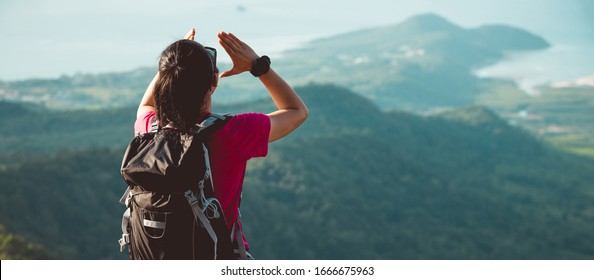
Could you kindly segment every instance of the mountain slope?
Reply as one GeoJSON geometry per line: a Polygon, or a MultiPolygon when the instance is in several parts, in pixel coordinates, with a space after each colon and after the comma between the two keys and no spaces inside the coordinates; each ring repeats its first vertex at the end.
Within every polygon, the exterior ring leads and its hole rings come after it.
{"type": "MultiPolygon", "coordinates": [[[[242,211],[246,234],[257,259],[590,259],[594,257],[594,207],[594,161],[565,154],[551,149],[523,131],[508,125],[485,108],[472,107],[428,117],[398,111],[383,113],[369,101],[343,88],[329,85],[312,85],[298,89],[310,109],[310,119],[294,134],[270,146],[268,158],[251,161],[245,182],[242,211]]],[[[65,259],[126,258],[116,250],[123,207],[117,203],[124,186],[118,171],[123,151],[122,147],[107,149],[92,148],[74,152],[60,152],[41,160],[34,160],[0,169],[0,220],[9,230],[41,244],[65,259]]],[[[219,107],[219,112],[235,112],[247,110],[269,110],[271,101],[259,101],[248,104],[219,107]]],[[[106,122],[131,128],[132,120],[124,124],[118,123],[119,116],[104,114],[106,122]]],[[[69,117],[85,122],[75,110],[69,117]]],[[[127,131],[118,137],[129,139],[127,131]]]]}
{"type": "Polygon", "coordinates": [[[486,104],[506,120],[527,130],[550,143],[563,149],[574,153],[594,157],[594,152],[594,105],[594,87],[577,85],[555,86],[543,86],[538,88],[539,95],[528,95],[516,88],[515,84],[496,82],[488,82],[496,86],[488,86],[478,98],[476,103],[486,104]]]}
{"type": "MultiPolygon", "coordinates": [[[[590,241],[592,216],[593,162],[565,155],[549,149],[526,133],[508,125],[488,110],[472,107],[440,116],[422,118],[402,112],[352,115],[350,119],[365,119],[368,125],[357,132],[342,133],[342,126],[325,127],[323,133],[309,134],[274,150],[269,158],[253,165],[246,184],[245,202],[243,211],[249,237],[253,237],[254,252],[275,258],[292,258],[296,255],[306,258],[323,258],[404,259],[555,259],[593,258],[594,243],[590,241]],[[271,242],[275,233],[287,231],[279,243],[271,242]]],[[[316,125],[318,117],[323,118],[328,103],[316,103],[311,95],[306,102],[315,104],[304,131],[316,125]]]]}
{"type": "Polygon", "coordinates": [[[0,260],[31,260],[52,259],[56,258],[41,246],[28,242],[20,236],[16,235],[6,232],[3,226],[0,226],[0,260]]]}
{"type": "Polygon", "coordinates": [[[124,187],[119,171],[119,166],[123,150],[92,149],[79,152],[60,151],[55,155],[26,162],[17,167],[12,167],[0,172],[0,180],[2,187],[0,198],[0,222],[4,224],[9,231],[14,232],[35,243],[43,245],[57,257],[64,259],[102,259],[119,257],[117,242],[118,236],[117,231],[122,207],[118,202],[124,187]]]}

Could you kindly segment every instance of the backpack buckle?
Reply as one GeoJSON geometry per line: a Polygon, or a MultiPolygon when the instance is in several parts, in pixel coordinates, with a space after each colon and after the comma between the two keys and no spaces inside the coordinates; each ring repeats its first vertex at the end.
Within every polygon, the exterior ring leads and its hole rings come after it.
{"type": "Polygon", "coordinates": [[[193,192],[192,190],[187,190],[184,194],[184,195],[187,199],[190,205],[194,205],[198,203],[198,199],[197,198],[193,192]]]}
{"type": "Polygon", "coordinates": [[[130,243],[129,234],[122,234],[122,238],[118,240],[118,242],[120,246],[120,252],[124,252],[123,251],[126,245],[130,243]]]}

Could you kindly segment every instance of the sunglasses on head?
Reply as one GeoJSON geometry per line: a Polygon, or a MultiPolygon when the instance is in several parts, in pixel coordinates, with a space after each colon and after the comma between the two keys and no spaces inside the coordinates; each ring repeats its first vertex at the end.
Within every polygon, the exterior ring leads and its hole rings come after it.
{"type": "Polygon", "coordinates": [[[218,68],[216,67],[216,63],[217,53],[216,49],[211,47],[204,47],[209,55],[211,59],[212,64],[212,68],[213,72],[214,73],[218,72],[218,68]]]}

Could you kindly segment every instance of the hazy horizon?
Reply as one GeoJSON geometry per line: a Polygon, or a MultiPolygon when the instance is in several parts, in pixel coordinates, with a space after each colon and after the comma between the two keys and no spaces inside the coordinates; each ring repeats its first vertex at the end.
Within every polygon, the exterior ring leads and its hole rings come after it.
{"type": "MultiPolygon", "coordinates": [[[[148,1],[124,1],[114,0],[92,1],[52,0],[35,3],[30,0],[3,0],[0,4],[0,35],[3,41],[0,47],[0,80],[13,80],[33,78],[51,78],[79,73],[95,73],[127,71],[140,67],[156,65],[158,54],[168,43],[179,38],[191,27],[197,27],[197,40],[207,45],[213,45],[221,49],[216,42],[216,33],[221,30],[233,32],[250,44],[261,54],[269,54],[279,57],[282,51],[294,48],[313,39],[366,28],[397,24],[409,17],[424,13],[436,13],[465,28],[475,27],[486,24],[506,24],[525,29],[543,37],[555,46],[591,46],[594,36],[591,24],[594,20],[589,18],[594,6],[589,0],[564,1],[558,0],[549,1],[545,4],[538,0],[502,1],[479,0],[470,2],[458,0],[433,1],[425,0],[415,2],[376,0],[361,2],[332,0],[326,1],[316,1],[310,0],[277,2],[269,0],[257,0],[248,2],[232,1],[222,1],[207,3],[185,0],[171,1],[166,4],[152,0],[148,1]]],[[[586,62],[581,64],[574,75],[583,75],[584,70],[594,72],[586,62]]],[[[221,50],[221,61],[229,60],[221,50]]],[[[570,49],[565,56],[570,57],[574,54],[570,49]]],[[[501,73],[501,69],[492,72],[501,73]]]]}

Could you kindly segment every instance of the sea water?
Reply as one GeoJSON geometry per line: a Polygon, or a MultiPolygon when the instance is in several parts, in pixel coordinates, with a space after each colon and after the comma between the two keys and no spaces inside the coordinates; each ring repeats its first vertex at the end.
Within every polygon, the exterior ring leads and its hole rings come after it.
{"type": "Polygon", "coordinates": [[[594,79],[594,44],[586,43],[572,45],[560,43],[552,46],[545,50],[529,52],[511,53],[507,57],[498,63],[476,71],[476,74],[481,77],[494,77],[510,79],[515,81],[523,91],[530,95],[534,95],[538,94],[538,87],[543,86],[567,85],[571,84],[580,79],[594,79]]]}

